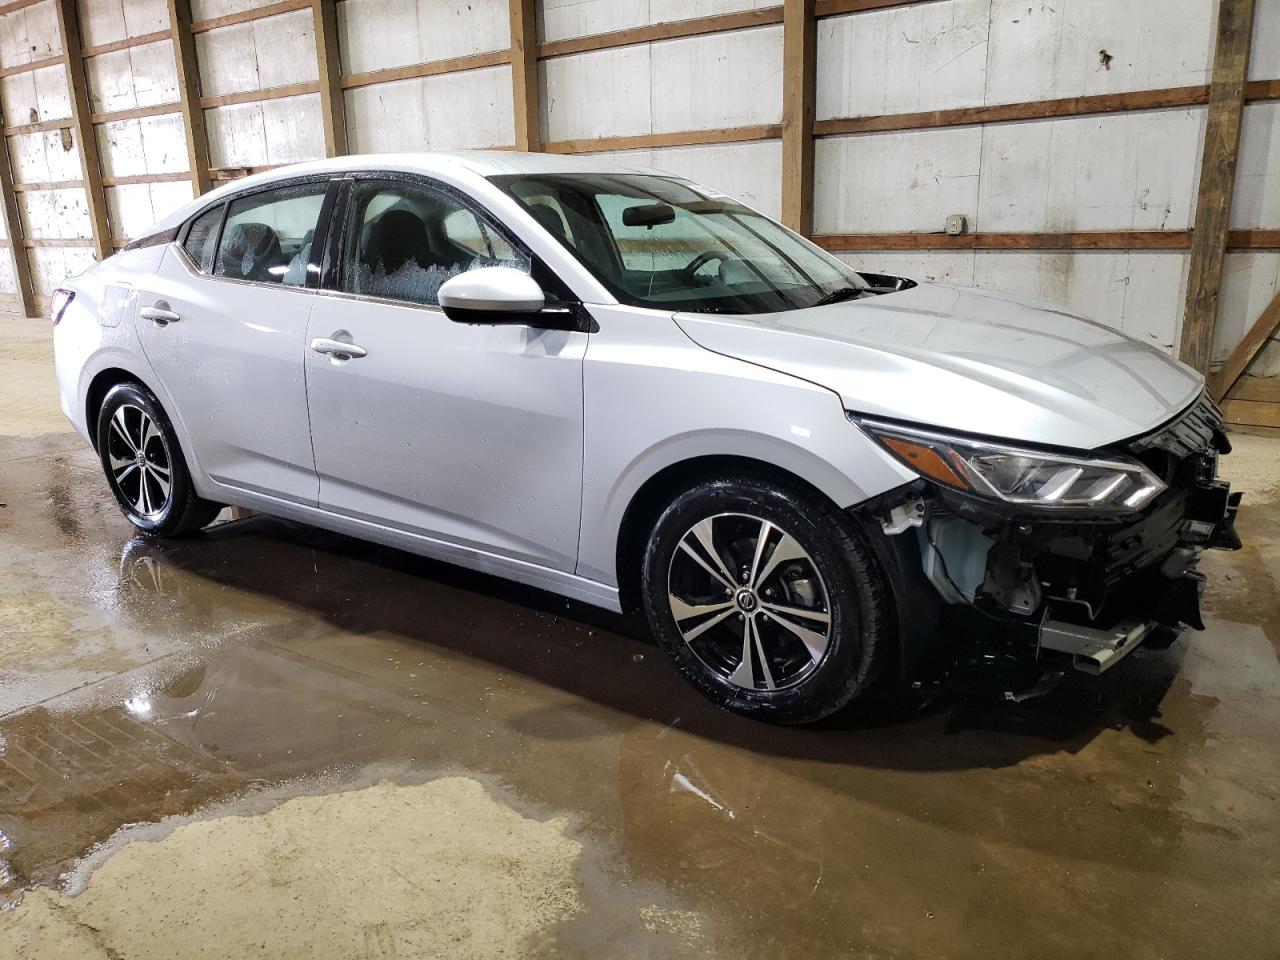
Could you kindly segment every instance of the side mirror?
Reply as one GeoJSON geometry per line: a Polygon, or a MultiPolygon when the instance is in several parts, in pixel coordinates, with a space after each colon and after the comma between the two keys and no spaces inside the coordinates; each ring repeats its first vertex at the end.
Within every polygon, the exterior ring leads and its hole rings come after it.
{"type": "Polygon", "coordinates": [[[528,274],[510,267],[484,267],[465,272],[446,281],[438,290],[437,299],[446,316],[454,322],[477,324],[529,324],[544,306],[545,298],[542,289],[528,274]]]}

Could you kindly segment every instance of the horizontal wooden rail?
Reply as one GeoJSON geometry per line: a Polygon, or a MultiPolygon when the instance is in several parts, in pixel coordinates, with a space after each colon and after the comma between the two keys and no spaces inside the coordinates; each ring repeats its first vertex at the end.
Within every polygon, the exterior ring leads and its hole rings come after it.
{"type": "Polygon", "coordinates": [[[180,172],[144,174],[138,175],[129,175],[113,177],[102,177],[102,183],[106,188],[130,185],[191,181],[190,172],[185,170],[180,172]]]}
{"type": "Polygon", "coordinates": [[[8,77],[51,67],[61,67],[63,63],[63,56],[59,55],[24,64],[20,64],[0,69],[0,78],[8,77]]]}
{"type": "MultiPolygon", "coordinates": [[[[1167,250],[1182,251],[1191,249],[1192,231],[1118,230],[1114,231],[1037,232],[982,232],[952,236],[940,233],[820,234],[812,237],[814,243],[833,252],[869,251],[1062,250],[1167,250]]],[[[1228,248],[1234,250],[1280,250],[1280,230],[1235,230],[1228,233],[1228,248]]]]}
{"type": "Polygon", "coordinates": [[[210,168],[210,179],[217,181],[228,181],[240,179],[251,175],[270,171],[289,164],[268,164],[237,167],[210,168]]]}
{"type": "Polygon", "coordinates": [[[90,238],[25,238],[20,245],[28,249],[41,248],[64,248],[68,247],[81,248],[93,248],[95,242],[90,238]]]}
{"type": "Polygon", "coordinates": [[[81,52],[81,58],[86,59],[149,44],[167,41],[171,39],[170,31],[166,29],[154,33],[125,38],[117,41],[85,48],[81,52]]]}
{"type": "Polygon", "coordinates": [[[861,234],[820,234],[813,237],[813,242],[832,252],[872,251],[1027,250],[1132,250],[1136,249],[1183,250],[1190,248],[1191,231],[1084,231],[1043,233],[1023,232],[994,232],[953,235],[933,233],[861,234]]]}
{"type": "Polygon", "coordinates": [[[58,118],[60,119],[49,120],[33,123],[3,127],[4,136],[12,136],[73,128],[75,124],[73,118],[58,118]]]}
{"type": "Polygon", "coordinates": [[[777,139],[781,137],[781,124],[768,124],[728,128],[634,135],[546,142],[542,147],[545,152],[564,154],[730,143],[777,139]]]}
{"type": "Polygon", "coordinates": [[[84,184],[84,179],[72,179],[63,181],[49,182],[30,181],[26,182],[14,182],[13,187],[14,193],[33,192],[82,188],[84,184]]]}
{"type": "Polygon", "coordinates": [[[273,4],[205,20],[192,22],[189,30],[193,33],[199,33],[301,10],[310,9],[310,0],[282,0],[273,4]]]}
{"type": "Polygon", "coordinates": [[[504,49],[448,59],[381,69],[362,73],[341,76],[340,84],[343,89],[352,89],[377,84],[466,71],[511,63],[510,50],[504,49]]]}
{"type": "Polygon", "coordinates": [[[1209,90],[1207,85],[984,106],[969,107],[901,114],[826,119],[814,122],[814,136],[824,137],[875,132],[918,130],[957,126],[1069,117],[1096,114],[1173,108],[1202,105],[1208,102],[1209,90]]]}
{"type": "Polygon", "coordinates": [[[99,125],[133,119],[139,119],[181,112],[181,104],[177,102],[160,104],[92,114],[89,121],[95,125],[99,125]]]}
{"type": "Polygon", "coordinates": [[[247,91],[225,95],[200,98],[201,109],[211,109],[238,104],[270,100],[319,93],[319,84],[315,81],[306,82],[253,91],[247,91]]]}
{"type": "Polygon", "coordinates": [[[1280,99],[1280,79],[1249,81],[1245,83],[1245,101],[1260,101],[1280,99]]]}
{"type": "Polygon", "coordinates": [[[747,11],[665,22],[569,39],[545,42],[538,44],[538,59],[547,59],[581,53],[653,42],[781,24],[783,19],[782,6],[777,6],[747,11]]]}
{"type": "Polygon", "coordinates": [[[11,0],[11,2],[0,4],[0,17],[35,5],[45,0],[11,0]]]}
{"type": "MultiPolygon", "coordinates": [[[[752,10],[671,21],[574,38],[540,43],[538,47],[538,59],[548,59],[582,53],[681,38],[742,30],[765,26],[783,24],[783,6],[777,5],[752,10]]],[[[818,0],[815,6],[815,18],[824,18],[853,13],[868,12],[896,7],[942,2],[942,0],[818,0]]]]}

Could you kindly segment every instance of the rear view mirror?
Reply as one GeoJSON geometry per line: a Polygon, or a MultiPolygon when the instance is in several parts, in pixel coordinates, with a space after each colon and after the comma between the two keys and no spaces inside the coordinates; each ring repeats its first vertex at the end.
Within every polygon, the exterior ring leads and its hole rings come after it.
{"type": "Polygon", "coordinates": [[[664,203],[651,203],[624,208],[622,215],[623,225],[649,227],[673,222],[675,218],[675,212],[672,206],[664,203]]]}
{"type": "Polygon", "coordinates": [[[526,273],[512,267],[480,267],[447,280],[439,289],[437,299],[446,316],[455,322],[479,324],[529,324],[543,308],[545,301],[544,293],[537,283],[526,273]]]}

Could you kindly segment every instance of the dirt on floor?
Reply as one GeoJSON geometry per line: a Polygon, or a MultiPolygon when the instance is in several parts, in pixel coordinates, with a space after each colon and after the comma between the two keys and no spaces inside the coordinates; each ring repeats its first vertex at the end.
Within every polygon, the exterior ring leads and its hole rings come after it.
{"type": "Polygon", "coordinates": [[[0,958],[394,956],[995,958],[1269,958],[1280,949],[1280,441],[1240,435],[1223,471],[1247,495],[1239,523],[1245,550],[1208,555],[1207,627],[1163,651],[1140,651],[1098,680],[1073,675],[1047,696],[1016,705],[947,693],[912,715],[880,721],[857,713],[810,730],[771,728],[717,711],[684,685],[634,621],[422,559],[262,516],[225,520],[197,539],[157,543],[135,537],[112,503],[93,454],[56,411],[46,327],[32,320],[0,324],[0,621],[0,901],[0,958]]]}

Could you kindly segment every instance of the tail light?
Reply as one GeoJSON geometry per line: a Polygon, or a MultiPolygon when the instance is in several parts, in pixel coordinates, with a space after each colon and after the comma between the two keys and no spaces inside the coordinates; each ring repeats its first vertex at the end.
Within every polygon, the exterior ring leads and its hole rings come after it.
{"type": "Polygon", "coordinates": [[[52,323],[55,327],[60,321],[65,311],[72,301],[75,295],[73,291],[59,287],[53,291],[50,301],[50,314],[52,323]]]}

